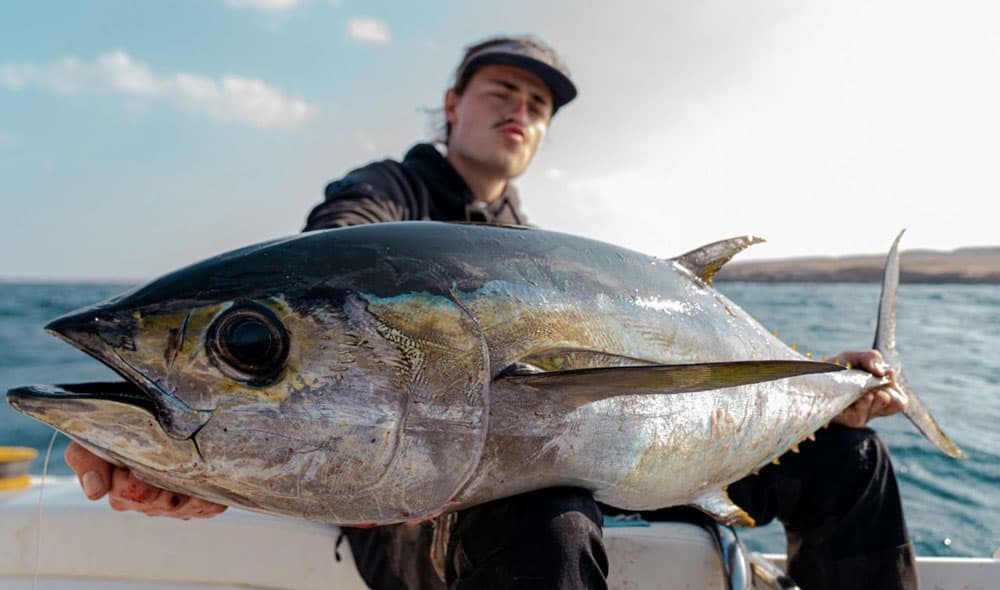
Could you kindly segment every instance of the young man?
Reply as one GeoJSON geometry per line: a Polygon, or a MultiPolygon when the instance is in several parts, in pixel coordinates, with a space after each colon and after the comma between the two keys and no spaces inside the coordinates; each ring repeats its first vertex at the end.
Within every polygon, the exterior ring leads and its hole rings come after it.
{"type": "MultiPolygon", "coordinates": [[[[524,225],[517,192],[510,181],[522,173],[531,162],[554,114],[577,95],[567,70],[553,50],[532,37],[492,38],[470,48],[456,71],[454,86],[446,92],[444,154],[430,144],[415,145],[400,162],[385,160],[356,169],[326,188],[326,199],[310,213],[305,231],[367,223],[410,220],[474,221],[524,225]]],[[[889,390],[877,390],[866,394],[798,453],[728,487],[731,498],[762,524],[779,517],[789,538],[789,571],[803,588],[915,588],[912,548],[908,541],[896,483],[885,445],[865,426],[872,417],[897,413],[905,404],[889,390]]],[[[374,588],[606,588],[607,564],[601,536],[602,509],[584,489],[558,488],[533,492],[464,510],[446,522],[447,535],[435,535],[429,525],[400,525],[367,529],[344,529],[362,576],[374,588]]],[[[225,507],[148,486],[121,469],[113,468],[73,444],[65,455],[91,500],[109,494],[112,507],[185,518],[211,516],[225,507]]],[[[837,357],[880,375],[886,372],[876,351],[843,353],[837,357]]]]}

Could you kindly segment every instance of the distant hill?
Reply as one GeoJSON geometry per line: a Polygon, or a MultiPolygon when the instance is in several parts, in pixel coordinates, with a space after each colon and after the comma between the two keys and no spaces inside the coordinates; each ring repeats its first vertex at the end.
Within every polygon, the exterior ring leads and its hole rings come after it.
{"type": "MultiPolygon", "coordinates": [[[[714,278],[719,281],[776,282],[880,282],[885,255],[869,256],[821,257],[738,262],[732,262],[719,271],[714,278]]],[[[901,283],[947,283],[1000,284],[1000,247],[974,247],[951,251],[913,250],[901,252],[901,283]]]]}

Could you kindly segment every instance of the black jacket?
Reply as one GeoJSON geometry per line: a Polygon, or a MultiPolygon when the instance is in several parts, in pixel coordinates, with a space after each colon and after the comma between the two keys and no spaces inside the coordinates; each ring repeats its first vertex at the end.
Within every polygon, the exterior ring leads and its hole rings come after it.
{"type": "Polygon", "coordinates": [[[417,144],[407,152],[402,162],[386,159],[351,171],[344,178],[330,183],[325,190],[325,201],[314,208],[309,215],[304,231],[380,222],[412,220],[473,221],[501,224],[525,225],[527,221],[519,206],[519,200],[516,189],[509,183],[500,198],[489,204],[475,202],[472,192],[458,173],[432,144],[417,144]]]}

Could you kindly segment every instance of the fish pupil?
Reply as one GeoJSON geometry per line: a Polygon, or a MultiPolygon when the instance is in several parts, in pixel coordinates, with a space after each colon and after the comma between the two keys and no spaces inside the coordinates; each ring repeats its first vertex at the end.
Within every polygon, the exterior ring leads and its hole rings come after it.
{"type": "Polygon", "coordinates": [[[275,347],[271,331],[261,322],[253,318],[241,318],[235,322],[229,331],[228,336],[227,348],[231,355],[242,364],[252,367],[257,367],[267,364],[272,357],[275,347]]]}

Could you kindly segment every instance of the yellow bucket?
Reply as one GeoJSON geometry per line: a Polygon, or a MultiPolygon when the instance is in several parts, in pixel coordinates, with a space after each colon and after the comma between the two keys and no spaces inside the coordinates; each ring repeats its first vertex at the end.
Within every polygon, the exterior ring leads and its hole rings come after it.
{"type": "Polygon", "coordinates": [[[31,483],[29,472],[32,461],[37,457],[38,453],[36,449],[24,447],[0,447],[0,491],[23,489],[30,487],[31,483]]]}

